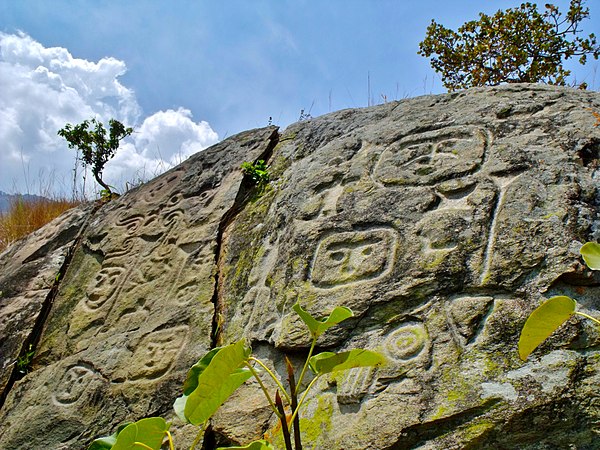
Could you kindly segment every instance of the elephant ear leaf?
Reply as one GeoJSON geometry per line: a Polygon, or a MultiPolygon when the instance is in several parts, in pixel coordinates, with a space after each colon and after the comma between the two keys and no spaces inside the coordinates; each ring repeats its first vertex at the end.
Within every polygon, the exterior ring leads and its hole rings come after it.
{"type": "Polygon", "coordinates": [[[530,354],[557,329],[571,317],[575,313],[576,301],[566,296],[557,296],[549,299],[533,311],[527,320],[521,332],[518,347],[520,357],[524,362],[530,354]]]}
{"type": "Polygon", "coordinates": [[[316,319],[307,312],[297,303],[293,307],[294,311],[299,315],[302,320],[307,326],[314,337],[318,337],[330,328],[353,316],[353,312],[347,307],[337,307],[327,316],[321,319],[316,319]]]}
{"type": "Polygon", "coordinates": [[[324,374],[342,370],[348,370],[353,368],[379,366],[385,364],[385,358],[379,353],[363,349],[354,349],[352,350],[338,353],[326,352],[320,353],[310,358],[309,365],[312,371],[316,374],[324,374]]]}
{"type": "Polygon", "coordinates": [[[179,415],[182,408],[185,419],[195,425],[202,424],[214,414],[221,404],[225,402],[233,392],[253,375],[247,368],[242,367],[249,357],[251,352],[250,348],[246,347],[243,339],[235,343],[221,348],[214,354],[206,367],[198,376],[195,389],[186,397],[186,395],[177,399],[174,406],[179,415]]]}
{"type": "Polygon", "coordinates": [[[135,450],[141,448],[148,448],[154,450],[160,450],[163,441],[169,426],[163,418],[157,417],[144,418],[134,423],[129,424],[118,433],[117,438],[112,450],[135,450]]]}
{"type": "Polygon", "coordinates": [[[132,423],[130,422],[126,422],[119,425],[116,432],[109,436],[103,437],[96,439],[92,442],[88,448],[88,450],[110,450],[115,444],[117,440],[117,437],[122,430],[132,423]]]}
{"type": "Polygon", "coordinates": [[[188,371],[186,379],[183,386],[183,393],[186,397],[193,392],[198,385],[198,378],[203,371],[207,368],[215,355],[220,351],[222,347],[216,347],[210,351],[195,364],[188,371]]]}
{"type": "Polygon", "coordinates": [[[581,247],[580,252],[585,262],[590,269],[595,270],[600,270],[600,244],[593,242],[588,242],[581,247]]]}

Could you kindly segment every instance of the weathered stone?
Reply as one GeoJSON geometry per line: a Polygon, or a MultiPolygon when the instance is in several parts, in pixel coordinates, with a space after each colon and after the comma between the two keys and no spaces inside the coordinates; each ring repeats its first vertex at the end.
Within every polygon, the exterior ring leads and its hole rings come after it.
{"type": "MultiPolygon", "coordinates": [[[[566,290],[563,274],[584,274],[577,248],[586,240],[598,239],[598,157],[600,134],[590,109],[599,108],[600,95],[542,86],[508,86],[492,89],[475,89],[451,95],[417,98],[361,110],[343,111],[293,125],[283,133],[271,159],[274,182],[271,190],[240,212],[224,237],[223,288],[220,293],[224,343],[243,336],[288,352],[306,350],[310,337],[290,308],[297,300],[314,315],[327,314],[334,306],[350,306],[358,318],[322,337],[321,346],[341,349],[364,347],[384,352],[390,363],[382,369],[356,369],[323,381],[304,414],[304,424],[320,449],[444,448],[534,448],[565,447],[574,442],[581,448],[593,448],[592,440],[597,439],[600,392],[581,388],[598,370],[597,330],[570,323],[528,363],[519,362],[516,350],[519,332],[528,313],[543,299],[566,290]],[[511,105],[511,113],[497,118],[504,106],[511,105]]],[[[573,275],[570,282],[585,285],[582,308],[598,309],[598,280],[579,283],[573,275]]]]}
{"type": "MultiPolygon", "coordinates": [[[[599,176],[600,129],[591,111],[600,111],[600,94],[539,85],[510,85],[405,100],[365,109],[342,111],[293,125],[279,135],[274,128],[245,132],[200,153],[173,170],[102,208],[91,222],[73,258],[43,330],[32,373],[13,386],[0,413],[0,448],[80,448],[97,436],[112,433],[119,422],[155,415],[172,418],[171,403],[180,392],[187,369],[213,345],[247,338],[264,361],[285,379],[285,353],[299,366],[309,347],[309,334],[291,308],[296,301],[314,315],[326,315],[334,306],[349,306],[357,316],[323,335],[318,342],[321,349],[369,348],[384,353],[389,363],[378,369],[355,369],[320,379],[301,414],[306,448],[331,449],[598,448],[600,409],[600,333],[584,320],[571,320],[523,364],[515,351],[520,330],[529,312],[544,299],[561,293],[575,297],[581,309],[597,316],[600,279],[584,267],[577,252],[583,241],[600,239],[599,176]],[[241,180],[240,163],[267,157],[272,180],[264,192],[253,191],[241,180]]],[[[255,383],[249,381],[216,415],[212,425],[213,441],[243,443],[267,433],[281,449],[281,437],[272,431],[277,425],[255,383]]],[[[191,442],[196,431],[174,419],[173,430],[180,442],[191,442]]]]}
{"type": "Polygon", "coordinates": [[[7,389],[11,376],[15,370],[14,366],[20,354],[25,351],[36,322],[48,302],[51,292],[73,242],[83,226],[90,212],[90,206],[71,210],[55,220],[42,229],[33,233],[26,239],[15,243],[0,255],[0,395],[7,389]]]}
{"type": "Polygon", "coordinates": [[[172,402],[179,392],[188,368],[211,347],[216,258],[221,229],[244,200],[240,166],[242,162],[268,156],[276,138],[275,127],[265,129],[241,134],[191,158],[185,163],[103,207],[92,220],[74,256],[44,327],[42,338],[37,349],[34,370],[12,388],[2,409],[3,432],[0,438],[0,448],[80,448],[95,437],[112,432],[114,424],[155,414],[171,414],[172,402]]]}

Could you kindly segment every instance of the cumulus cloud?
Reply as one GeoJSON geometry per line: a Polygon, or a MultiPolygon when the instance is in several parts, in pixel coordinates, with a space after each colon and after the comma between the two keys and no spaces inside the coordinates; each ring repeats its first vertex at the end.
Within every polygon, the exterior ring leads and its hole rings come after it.
{"type": "Polygon", "coordinates": [[[147,179],[156,175],[180,163],[193,154],[215,143],[218,139],[217,133],[213,131],[207,122],[194,123],[191,111],[183,108],[175,110],[160,111],[146,118],[135,131],[130,141],[125,143],[105,171],[106,178],[119,185],[129,182],[147,179]]]}
{"type": "Polygon", "coordinates": [[[106,165],[104,178],[110,184],[122,187],[126,181],[135,181],[152,177],[180,162],[192,154],[218,141],[218,136],[205,121],[194,122],[191,111],[183,108],[157,112],[147,117],[143,116],[133,90],[123,85],[118,79],[127,71],[126,63],[110,56],[95,62],[73,57],[67,49],[58,47],[47,48],[24,33],[14,34],[0,33],[0,162],[0,190],[34,193],[51,180],[55,182],[53,189],[70,192],[75,152],[67,148],[66,142],[56,132],[67,123],[77,123],[95,116],[106,124],[111,117],[135,128],[134,134],[126,140],[114,159],[106,165]]]}

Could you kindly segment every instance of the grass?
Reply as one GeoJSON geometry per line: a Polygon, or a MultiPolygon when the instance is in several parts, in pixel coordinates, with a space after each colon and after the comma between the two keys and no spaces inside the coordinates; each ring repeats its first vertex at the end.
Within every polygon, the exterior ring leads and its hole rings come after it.
{"type": "Polygon", "coordinates": [[[62,199],[47,199],[25,200],[21,197],[15,197],[11,204],[8,212],[4,214],[0,213],[0,252],[4,251],[10,244],[22,238],[45,225],[60,215],[67,210],[76,206],[81,202],[62,199]]]}

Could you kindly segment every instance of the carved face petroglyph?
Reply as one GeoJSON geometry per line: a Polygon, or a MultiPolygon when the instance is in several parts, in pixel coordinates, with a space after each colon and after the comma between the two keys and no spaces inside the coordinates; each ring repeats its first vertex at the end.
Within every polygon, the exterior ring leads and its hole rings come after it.
{"type": "Polygon", "coordinates": [[[53,396],[55,403],[65,406],[75,403],[83,394],[96,375],[94,373],[91,369],[81,366],[72,366],[64,374],[53,396]]]}
{"type": "Polygon", "coordinates": [[[474,128],[469,130],[449,128],[415,135],[402,139],[385,150],[375,168],[374,175],[376,180],[384,185],[430,185],[446,179],[456,178],[476,171],[482,163],[486,147],[486,139],[484,131],[474,128]]]}
{"type": "Polygon", "coordinates": [[[380,228],[370,230],[351,232],[344,232],[327,237],[318,246],[312,269],[311,276],[312,283],[318,288],[332,288],[338,286],[363,282],[381,277],[387,273],[391,268],[395,251],[395,235],[392,230],[380,228]]]}
{"type": "Polygon", "coordinates": [[[135,351],[130,364],[128,378],[132,380],[144,379],[155,379],[164,375],[170,368],[186,340],[188,329],[187,325],[156,331],[149,334],[144,337],[135,351]]]}
{"type": "Polygon", "coordinates": [[[123,267],[107,267],[100,270],[88,287],[87,292],[87,297],[85,300],[85,306],[93,311],[102,307],[106,302],[113,295],[120,284],[121,277],[125,270],[123,267]]]}

